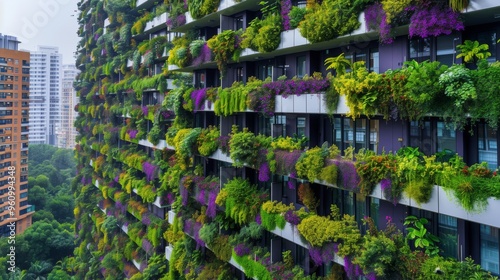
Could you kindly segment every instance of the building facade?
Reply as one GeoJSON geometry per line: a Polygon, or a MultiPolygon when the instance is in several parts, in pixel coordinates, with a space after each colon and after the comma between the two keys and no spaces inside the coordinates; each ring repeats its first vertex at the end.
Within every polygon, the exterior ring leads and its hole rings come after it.
{"type": "Polygon", "coordinates": [[[60,113],[61,115],[60,126],[58,130],[57,137],[58,142],[57,145],[60,148],[73,149],[75,145],[75,139],[77,132],[73,124],[75,120],[76,113],[74,109],[77,103],[77,99],[76,92],[74,88],[73,84],[77,75],[78,75],[79,71],[74,65],[62,65],[62,88],[61,101],[60,113]]]}
{"type": "Polygon", "coordinates": [[[73,187],[78,198],[75,210],[78,241],[77,259],[89,266],[79,272],[81,277],[134,277],[180,279],[354,279],[419,279],[469,277],[464,271],[475,271],[481,277],[500,275],[499,193],[498,169],[498,89],[497,69],[500,4],[489,1],[472,1],[462,8],[454,1],[433,2],[421,0],[395,7],[373,1],[281,1],[263,6],[256,1],[171,1],[167,4],[148,0],[129,2],[79,1],[81,42],[76,66],[82,71],[74,83],[79,95],[76,147],[80,170],[73,187]],[[419,231],[421,239],[411,234],[419,231]]]}
{"type": "Polygon", "coordinates": [[[31,144],[42,144],[57,145],[57,130],[60,125],[60,111],[61,77],[62,56],[58,51],[58,47],[38,46],[37,50],[30,52],[32,61],[30,71],[31,78],[30,111],[30,115],[31,131],[29,136],[31,144]]]}
{"type": "Polygon", "coordinates": [[[0,161],[2,177],[0,187],[0,236],[12,236],[16,233],[21,233],[31,225],[31,218],[35,208],[28,204],[28,150],[29,116],[30,58],[29,53],[18,50],[19,42],[16,37],[0,34],[0,161]]]}

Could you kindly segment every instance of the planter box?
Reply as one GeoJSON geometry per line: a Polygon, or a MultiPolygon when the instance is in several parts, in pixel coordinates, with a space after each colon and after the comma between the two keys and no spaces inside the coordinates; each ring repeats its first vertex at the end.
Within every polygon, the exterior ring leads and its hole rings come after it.
{"type": "Polygon", "coordinates": [[[453,201],[454,198],[448,196],[443,188],[439,187],[438,202],[439,209],[439,213],[459,218],[466,219],[468,218],[468,214],[457,202],[453,201]]]}
{"type": "Polygon", "coordinates": [[[170,261],[173,249],[174,248],[170,245],[169,245],[165,247],[165,258],[169,261],[170,261]]]}
{"type": "Polygon", "coordinates": [[[498,228],[500,228],[500,220],[498,216],[500,213],[500,200],[498,200],[494,198],[488,198],[488,205],[485,211],[481,213],[476,214],[470,213],[468,213],[468,219],[475,222],[483,224],[492,226],[498,228]]]}
{"type": "Polygon", "coordinates": [[[314,93],[316,94],[309,94],[305,95],[307,101],[306,105],[306,109],[307,113],[316,113],[320,112],[320,101],[322,98],[322,94],[314,93]]]}
{"type": "Polygon", "coordinates": [[[429,201],[430,202],[420,204],[420,205],[412,199],[411,200],[411,206],[418,208],[419,208],[433,212],[438,212],[439,210],[439,187],[435,185],[434,185],[432,190],[431,197],[429,201]]]}
{"type": "Polygon", "coordinates": [[[371,197],[373,197],[379,199],[383,199],[382,196],[382,192],[380,183],[378,183],[374,188],[372,192],[371,197]]]}
{"type": "Polygon", "coordinates": [[[304,95],[297,96],[293,96],[294,106],[294,112],[297,113],[307,113],[307,95],[303,94],[304,95]]]}
{"type": "Polygon", "coordinates": [[[124,233],[128,234],[128,226],[126,225],[122,225],[121,228],[124,233]]]}
{"type": "Polygon", "coordinates": [[[168,211],[168,220],[169,224],[171,224],[172,225],[174,221],[176,214],[173,210],[169,210],[171,211],[168,211]]]}

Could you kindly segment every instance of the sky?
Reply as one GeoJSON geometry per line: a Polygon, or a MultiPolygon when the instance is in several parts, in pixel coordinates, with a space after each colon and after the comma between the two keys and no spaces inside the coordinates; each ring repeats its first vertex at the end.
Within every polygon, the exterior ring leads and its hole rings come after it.
{"type": "Polygon", "coordinates": [[[19,49],[31,51],[35,51],[38,45],[45,46],[55,46],[59,48],[59,52],[63,54],[63,64],[75,64],[74,51],[79,40],[77,32],[79,26],[77,21],[79,12],[77,6],[78,0],[0,0],[0,33],[7,35],[16,36],[21,43],[19,49]]]}

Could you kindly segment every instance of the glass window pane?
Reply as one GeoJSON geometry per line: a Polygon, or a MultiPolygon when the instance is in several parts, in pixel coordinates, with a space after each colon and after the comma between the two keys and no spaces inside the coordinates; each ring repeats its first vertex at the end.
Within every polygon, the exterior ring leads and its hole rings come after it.
{"type": "Polygon", "coordinates": [[[438,219],[438,236],[440,240],[438,244],[443,252],[443,256],[448,257],[454,258],[458,258],[458,238],[457,223],[457,219],[453,217],[441,214],[439,214],[438,219]]]}
{"type": "Polygon", "coordinates": [[[411,39],[410,42],[410,59],[414,59],[418,61],[430,60],[431,39],[429,38],[417,38],[415,39],[411,39]]]}
{"type": "Polygon", "coordinates": [[[356,129],[356,134],[355,145],[356,151],[358,151],[363,148],[366,148],[366,130],[367,126],[366,124],[367,120],[365,119],[359,119],[355,121],[356,129]]]}
{"type": "Polygon", "coordinates": [[[373,49],[375,50],[371,50],[370,55],[370,60],[369,67],[370,72],[380,73],[379,72],[379,53],[378,49],[373,49]]]}
{"type": "Polygon", "coordinates": [[[344,198],[343,203],[344,201],[344,206],[342,210],[343,214],[355,215],[354,208],[354,192],[344,191],[344,198]]]}
{"type": "Polygon", "coordinates": [[[444,122],[439,121],[438,123],[437,121],[437,151],[440,152],[446,149],[453,150],[451,151],[456,151],[456,135],[455,130],[454,130],[447,128],[444,122]]]}
{"type": "Polygon", "coordinates": [[[437,37],[437,41],[436,60],[446,65],[451,66],[454,62],[455,51],[455,47],[459,42],[458,40],[459,38],[453,35],[448,35],[444,36],[441,36],[437,37]]]}
{"type": "Polygon", "coordinates": [[[342,144],[342,140],[341,119],[339,118],[335,118],[334,121],[334,144],[341,150],[345,149],[344,148],[342,144]]]}
{"type": "Polygon", "coordinates": [[[297,58],[297,77],[299,78],[303,78],[306,73],[306,56],[300,56],[298,57],[297,58]]]}
{"type": "Polygon", "coordinates": [[[379,131],[379,120],[370,120],[370,130],[369,149],[376,152],[378,151],[378,147],[379,137],[378,139],[379,131]]]}
{"type": "Polygon", "coordinates": [[[345,144],[344,147],[344,149],[349,146],[352,146],[354,139],[354,134],[353,136],[354,130],[353,132],[354,124],[353,120],[349,119],[344,119],[343,123],[344,123],[343,131],[344,135],[344,139],[343,139],[345,144]]]}
{"type": "Polygon", "coordinates": [[[297,120],[297,127],[296,132],[298,137],[300,137],[306,134],[305,128],[306,124],[306,118],[304,117],[298,117],[297,120]]]}
{"type": "Polygon", "coordinates": [[[490,169],[495,169],[498,167],[497,148],[497,137],[496,132],[491,129],[486,124],[478,125],[478,148],[479,162],[487,162],[490,169]]]}
{"type": "Polygon", "coordinates": [[[499,229],[492,227],[484,225],[480,225],[481,251],[481,264],[482,268],[496,274],[500,274],[499,263],[499,229]]]}

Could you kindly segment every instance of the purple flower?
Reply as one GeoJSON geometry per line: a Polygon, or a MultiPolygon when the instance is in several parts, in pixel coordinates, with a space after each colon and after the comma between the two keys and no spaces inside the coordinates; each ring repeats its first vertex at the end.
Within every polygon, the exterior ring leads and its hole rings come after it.
{"type": "Polygon", "coordinates": [[[256,216],[255,220],[257,224],[261,225],[262,223],[261,217],[259,212],[256,216]]]}
{"type": "Polygon", "coordinates": [[[128,132],[127,132],[130,138],[131,139],[135,139],[138,132],[137,130],[133,129],[129,129],[128,132]]]}
{"type": "Polygon", "coordinates": [[[391,188],[391,184],[392,184],[391,180],[387,178],[383,178],[385,179],[382,179],[380,183],[381,185],[381,189],[382,191],[386,191],[386,190],[391,188]]]}
{"type": "Polygon", "coordinates": [[[323,262],[321,255],[321,249],[313,247],[310,247],[309,250],[309,254],[311,258],[315,264],[316,266],[320,266],[324,263],[323,262]]]}
{"type": "Polygon", "coordinates": [[[291,190],[295,189],[295,185],[293,181],[292,180],[288,180],[287,185],[290,190],[291,190]]]}
{"type": "Polygon", "coordinates": [[[197,202],[203,205],[205,204],[205,191],[206,190],[202,189],[198,192],[198,195],[196,197],[197,202]]]}
{"type": "Polygon", "coordinates": [[[149,181],[153,181],[155,179],[155,175],[157,168],[157,166],[148,162],[149,161],[144,161],[142,164],[142,169],[143,171],[146,175],[146,179],[149,183],[149,181]]]}
{"type": "Polygon", "coordinates": [[[410,19],[409,35],[412,37],[416,36],[424,38],[432,36],[436,37],[443,34],[448,35],[453,31],[457,31],[464,30],[464,23],[459,19],[460,14],[454,11],[449,6],[443,7],[435,5],[429,8],[424,5],[411,7],[415,11],[410,19]]]}
{"type": "Polygon", "coordinates": [[[340,185],[345,189],[350,190],[357,191],[360,179],[358,174],[357,173],[356,168],[353,162],[352,161],[340,160],[336,160],[333,162],[337,165],[338,169],[338,170],[341,175],[340,177],[341,181],[340,185]]]}
{"type": "Polygon", "coordinates": [[[168,204],[172,204],[175,200],[174,194],[170,192],[167,194],[167,202],[168,204]]]}
{"type": "Polygon", "coordinates": [[[153,248],[152,244],[145,238],[143,239],[142,240],[142,247],[146,252],[150,253],[152,248],[153,248]]]}
{"type": "Polygon", "coordinates": [[[251,251],[249,247],[248,247],[243,243],[238,243],[234,248],[235,253],[236,255],[241,257],[242,256],[250,254],[251,251]]]}
{"type": "Polygon", "coordinates": [[[293,225],[298,225],[300,223],[300,219],[298,215],[293,211],[291,210],[289,210],[285,213],[284,218],[287,222],[288,222],[293,225]]]}
{"type": "Polygon", "coordinates": [[[215,191],[211,191],[209,194],[208,201],[208,205],[206,211],[206,215],[211,218],[215,218],[216,214],[216,205],[215,200],[216,202],[217,192],[215,191]]]}
{"type": "Polygon", "coordinates": [[[205,109],[204,108],[204,102],[206,99],[207,88],[201,88],[203,89],[194,90],[191,94],[191,98],[193,102],[194,106],[194,112],[205,109]]]}
{"type": "Polygon", "coordinates": [[[147,106],[143,106],[141,107],[143,115],[146,116],[148,115],[148,107],[147,106]]]}
{"type": "Polygon", "coordinates": [[[202,46],[199,56],[198,54],[198,57],[194,58],[191,65],[198,66],[204,63],[210,62],[212,58],[212,53],[210,49],[206,43],[202,46]]]}
{"type": "Polygon", "coordinates": [[[148,214],[144,214],[142,217],[141,221],[142,223],[143,224],[147,226],[149,226],[151,222],[151,221],[148,214]]]}
{"type": "Polygon", "coordinates": [[[265,182],[269,181],[270,177],[270,171],[269,164],[266,162],[265,162],[261,164],[259,170],[259,174],[258,178],[260,182],[265,182]]]}
{"type": "Polygon", "coordinates": [[[290,22],[289,13],[292,7],[292,5],[291,0],[282,0],[281,3],[281,13],[283,30],[290,30],[291,27],[290,22]]]}
{"type": "Polygon", "coordinates": [[[185,186],[184,187],[182,183],[179,187],[181,198],[182,196],[182,204],[183,206],[187,206],[188,200],[188,190],[185,186]]]}

